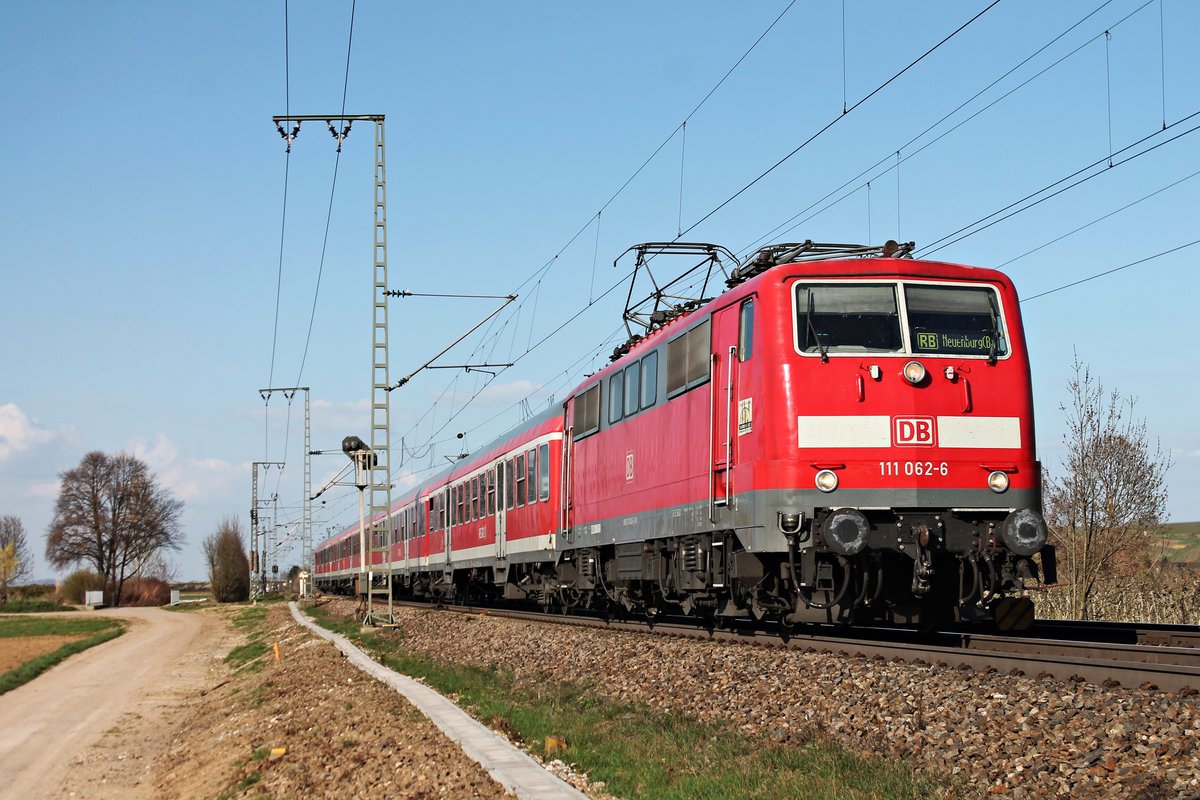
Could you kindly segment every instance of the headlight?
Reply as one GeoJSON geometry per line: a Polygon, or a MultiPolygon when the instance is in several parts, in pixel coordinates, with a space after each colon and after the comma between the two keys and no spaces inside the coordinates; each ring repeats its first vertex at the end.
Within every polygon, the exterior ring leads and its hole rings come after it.
{"type": "Polygon", "coordinates": [[[1002,471],[997,470],[990,473],[987,480],[988,486],[993,492],[1000,493],[1007,491],[1010,482],[1008,474],[1002,471]]]}
{"type": "Polygon", "coordinates": [[[835,472],[831,470],[825,469],[818,472],[816,476],[815,481],[817,488],[823,492],[828,493],[837,489],[839,481],[835,472]]]}
{"type": "Polygon", "coordinates": [[[926,377],[927,373],[925,367],[919,361],[910,361],[904,365],[902,373],[905,379],[913,385],[920,384],[926,377]]]}

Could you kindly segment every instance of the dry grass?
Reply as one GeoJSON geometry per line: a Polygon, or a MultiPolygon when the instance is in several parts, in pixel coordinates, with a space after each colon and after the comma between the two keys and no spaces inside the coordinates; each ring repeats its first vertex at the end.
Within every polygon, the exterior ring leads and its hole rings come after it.
{"type": "MultiPolygon", "coordinates": [[[[1099,620],[1110,621],[1200,625],[1200,571],[1175,567],[1165,569],[1143,568],[1129,575],[1109,578],[1098,586],[1091,601],[1092,618],[1099,620]]],[[[1038,617],[1053,619],[1072,619],[1069,587],[1061,585],[1029,594],[1035,602],[1038,617]]]]}

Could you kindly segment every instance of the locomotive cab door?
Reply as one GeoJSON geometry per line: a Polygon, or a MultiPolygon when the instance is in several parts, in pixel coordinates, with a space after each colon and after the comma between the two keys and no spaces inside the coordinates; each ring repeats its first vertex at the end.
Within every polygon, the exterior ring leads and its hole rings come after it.
{"type": "Polygon", "coordinates": [[[716,510],[729,505],[732,494],[731,470],[735,462],[738,347],[739,306],[735,305],[713,312],[710,395],[710,521],[716,522],[716,510]]]}

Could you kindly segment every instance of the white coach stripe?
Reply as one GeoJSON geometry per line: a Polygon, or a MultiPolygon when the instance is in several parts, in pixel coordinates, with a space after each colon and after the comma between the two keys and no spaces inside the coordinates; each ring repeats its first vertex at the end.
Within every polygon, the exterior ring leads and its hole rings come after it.
{"type": "Polygon", "coordinates": [[[881,447],[886,448],[891,446],[890,420],[888,416],[797,416],[798,447],[881,447]]]}
{"type": "Polygon", "coordinates": [[[942,416],[937,418],[937,437],[939,446],[945,448],[997,448],[1016,449],[1020,447],[1021,441],[1020,419],[1016,417],[990,417],[942,416]]]}

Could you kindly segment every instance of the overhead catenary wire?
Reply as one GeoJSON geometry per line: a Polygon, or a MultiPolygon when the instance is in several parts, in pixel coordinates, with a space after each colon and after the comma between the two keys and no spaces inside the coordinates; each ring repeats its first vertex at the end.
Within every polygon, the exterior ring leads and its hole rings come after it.
{"type": "MultiPolygon", "coordinates": [[[[1065,192],[1195,132],[1200,129],[1200,125],[1196,125],[1173,136],[1150,146],[1123,159],[1114,161],[1111,166],[1106,166],[1109,156],[1099,159],[1011,203],[1006,206],[932,242],[929,246],[917,249],[921,257],[925,257],[1013,217],[1065,192]],[[1079,179],[1052,192],[1050,190],[1076,178],[1079,179]]],[[[1116,151],[1113,155],[1119,155],[1147,142],[1164,132],[1200,116],[1200,109],[1170,124],[1165,130],[1158,130],[1116,151]]]]}
{"type": "MultiPolygon", "coordinates": [[[[340,145],[336,150],[326,217],[317,275],[314,287],[313,298],[303,351],[296,380],[294,385],[301,385],[314,326],[327,250],[341,154],[340,145]]],[[[352,0],[347,49],[346,53],[341,110],[341,114],[344,118],[347,97],[356,7],[356,0],[352,0]]]]}
{"type": "MultiPolygon", "coordinates": [[[[537,345],[533,345],[530,339],[530,342],[527,342],[526,353],[530,352],[534,349],[536,349],[537,345]]],[[[539,278],[539,279],[544,276],[545,267],[543,267],[539,272],[534,274],[539,278]]],[[[551,261],[546,263],[546,267],[552,265],[554,261],[559,257],[556,254],[555,259],[551,259],[551,261]]],[[[533,322],[531,319],[529,331],[530,331],[530,337],[532,337],[533,329],[533,322]]],[[[898,157],[900,155],[898,151],[893,155],[898,158],[898,162],[900,160],[898,157]]],[[[898,184],[897,191],[899,195],[899,179],[897,175],[897,182],[898,184]]],[[[591,291],[589,291],[589,301],[594,300],[591,296],[591,291]]],[[[870,201],[869,189],[868,187],[868,205],[870,201]]],[[[521,306],[517,306],[517,313],[521,312],[520,311],[521,306]]],[[[569,247],[570,243],[574,241],[576,237],[572,238],[571,242],[567,242],[569,247]]],[[[584,307],[586,308],[590,307],[592,303],[590,301],[588,305],[584,307]]],[[[620,285],[623,284],[624,280],[625,279],[621,279],[623,280],[616,285],[620,285]]],[[[1164,119],[1164,130],[1166,127],[1165,120],[1165,116],[1164,119]]],[[[904,159],[902,160],[907,160],[907,154],[904,159]]],[[[870,224],[870,220],[868,218],[868,224],[870,224]]],[[[592,221],[594,220],[589,220],[589,225],[592,221]]],[[[598,223],[598,217],[595,221],[598,223]]],[[[494,348],[495,344],[493,341],[493,346],[494,348]]],[[[598,237],[598,230],[597,232],[597,239],[598,237]]],[[[515,333],[516,332],[514,328],[514,335],[515,333]]],[[[540,340],[538,344],[542,343],[541,342],[540,340]]],[[[564,252],[566,248],[564,246],[564,252]]],[[[635,174],[634,178],[635,176],[636,178],[636,172],[635,174]]],[[[1111,152],[1111,148],[1110,146],[1110,150],[1111,152]]],[[[556,331],[558,330],[560,329],[556,329],[556,331]]],[[[573,316],[572,319],[574,319],[573,316]]],[[[490,381],[487,382],[490,383],[490,381]]],[[[614,198],[615,200],[615,195],[614,198]]],[[[561,256],[561,251],[560,254],[561,256]]]]}
{"type": "Polygon", "coordinates": [[[839,115],[835,117],[748,183],[728,197],[682,232],[677,239],[690,232],[706,221],[789,160],[851,113],[936,51],[997,5],[1001,0],[994,0],[988,5],[918,57],[872,90],[839,115]]]}
{"type": "MultiPolygon", "coordinates": [[[[922,60],[942,46],[954,36],[980,17],[988,10],[996,5],[1000,0],[994,0],[994,1],[969,20],[961,25],[955,31],[943,38],[940,42],[929,49],[923,54],[909,64],[873,90],[864,97],[854,104],[854,106],[847,110],[846,114],[865,103],[869,99],[906,72],[922,60]]],[[[553,336],[577,318],[579,314],[575,314],[570,317],[559,326],[550,332],[547,336],[540,340],[537,345],[528,344],[525,353],[513,361],[514,365],[522,357],[529,354],[535,349],[553,336]]],[[[691,226],[685,233],[691,230],[710,216],[718,211],[755,183],[768,173],[764,173],[737,193],[725,201],[719,206],[699,221],[691,226]]],[[[624,276],[598,297],[593,300],[589,300],[580,313],[587,310],[599,300],[620,286],[624,284],[625,280],[633,274],[631,272],[624,276]]],[[[807,143],[812,141],[823,132],[833,125],[831,123],[816,134],[811,137],[803,144],[783,159],[776,163],[768,172],[772,171],[797,152],[804,147],[807,143]]],[[[586,228],[586,226],[584,227],[570,240],[566,246],[539,270],[539,272],[543,272],[558,259],[561,254],[586,228]]],[[[698,110],[717,87],[714,87],[696,108],[698,110]]],[[[533,325],[533,320],[531,320],[530,327],[530,337],[532,337],[533,325]]],[[[727,72],[725,77],[732,73],[733,69],[738,65],[735,64],[734,68],[727,72]]],[[[766,32],[765,31],[762,37],[761,35],[757,41],[761,41],[766,32]]],[[[744,55],[738,62],[740,65],[741,61],[747,56],[744,55]]],[[[718,83],[718,86],[726,79],[722,77],[722,81],[718,83]]],[[[540,277],[538,284],[540,288],[540,277]]],[[[773,28],[775,23],[771,23],[773,28]]],[[[747,51],[746,55],[748,55],[750,51],[747,51]]],[[[624,184],[628,186],[628,181],[624,184]]],[[[454,416],[456,416],[458,412],[455,412],[454,416]]],[[[787,8],[791,8],[790,4],[787,8]]],[[[777,17],[776,22],[779,21],[777,17]]],[[[752,45],[751,50],[754,49],[752,45]]],[[[618,194],[621,193],[619,189],[618,194]]],[[[612,198],[615,199],[616,195],[612,198]]],[[[528,282],[529,278],[525,281],[528,282]]],[[[659,149],[661,151],[661,145],[659,149]]]]}
{"type": "Polygon", "coordinates": [[[1200,169],[1188,175],[1160,188],[1142,196],[1135,200],[1109,212],[1020,254],[996,265],[999,270],[1013,263],[1095,225],[1158,195],[1199,176],[1200,176],[1200,169]]]}
{"type": "MultiPolygon", "coordinates": [[[[277,273],[275,310],[269,376],[267,386],[274,386],[274,371],[278,355],[279,323],[287,223],[287,211],[291,145],[298,128],[289,133],[280,128],[280,132],[289,143],[285,151],[285,169],[280,232],[279,257],[277,273]]],[[[312,336],[327,250],[341,151],[339,146],[335,159],[323,238],[313,296],[313,300],[295,385],[301,385],[312,336]]],[[[290,116],[290,17],[288,0],[284,2],[285,83],[285,116],[290,116]]],[[[344,76],[341,112],[344,116],[347,96],[354,27],[356,0],[352,0],[344,76]]],[[[270,448],[269,394],[264,400],[264,458],[269,458],[270,448]]],[[[290,439],[291,397],[289,395],[284,437],[284,453],[282,461],[286,464],[290,439]]],[[[282,479],[281,473],[276,479],[276,494],[282,479]]]]}
{"type": "Polygon", "coordinates": [[[1116,267],[1105,270],[1075,281],[1023,298],[1022,303],[1024,303],[1062,291],[1148,262],[1153,260],[1200,244],[1200,238],[1192,241],[1116,267]]]}
{"type": "MultiPolygon", "coordinates": [[[[547,272],[595,220],[598,227],[601,215],[647,167],[676,135],[685,129],[686,124],[708,101],[769,34],[795,4],[797,0],[791,0],[746,50],[697,103],[676,127],[603,204],[575,234],[569,238],[559,251],[520,283],[512,292],[516,294],[530,283],[535,281],[539,284],[547,272]]],[[[575,317],[570,318],[535,345],[531,342],[536,319],[530,314],[529,333],[525,354],[531,352],[571,322],[575,317]]],[[[620,285],[623,279],[596,298],[589,297],[589,303],[583,307],[585,311],[620,285]]],[[[523,303],[517,306],[515,313],[519,315],[523,307],[523,303]]],[[[681,175],[681,203],[682,199],[682,179],[681,175]]],[[[537,296],[535,291],[535,312],[537,296]]],[[[599,232],[597,228],[597,244],[599,232]]]]}
{"type": "MultiPolygon", "coordinates": [[[[274,318],[269,373],[267,386],[274,386],[273,378],[277,349],[280,302],[282,290],[282,276],[286,230],[288,190],[291,144],[285,149],[285,166],[283,183],[282,204],[274,318]]],[[[284,0],[285,108],[290,115],[290,45],[288,0],[284,0]]],[[[264,459],[269,459],[269,402],[264,402],[264,459]]]]}
{"type": "MultiPolygon", "coordinates": [[[[912,146],[966,107],[1037,57],[1109,5],[1113,0],[1107,0],[1051,39],[1032,53],[896,149],[907,153],[901,161],[907,161],[943,139],[1079,52],[1099,36],[1094,36],[990,102],[986,104],[915,150],[909,150],[912,146]]],[[[891,167],[872,175],[871,173],[891,161],[895,152],[889,152],[873,164],[756,239],[738,252],[743,256],[771,237],[788,233],[816,215],[800,219],[802,216],[869,174],[865,183],[857,185],[850,195],[886,174],[891,167]]],[[[1117,27],[1154,0],[1148,0],[1145,4],[1111,25],[1109,29],[1117,27]]],[[[818,215],[841,200],[815,211],[818,215]]]]}
{"type": "MultiPolygon", "coordinates": [[[[551,259],[550,263],[547,263],[547,266],[553,263],[553,261],[557,259],[558,255],[556,253],[556,257],[553,258],[555,259],[551,259]]],[[[899,152],[896,152],[895,156],[899,161],[900,156],[899,152]]],[[[531,347],[527,347],[527,353],[533,349],[532,345],[529,346],[531,347]]],[[[1076,23],[1076,24],[1072,26],[1072,29],[1079,25],[1082,21],[1080,19],[1080,23],[1076,23]]],[[[624,282],[624,278],[619,282],[618,283],[613,285],[619,285],[624,282]]],[[[1096,11],[1100,11],[1098,7],[1097,10],[1092,12],[1092,14],[1096,13],[1096,11]]],[[[860,102],[855,105],[858,106],[858,104],[862,103],[864,101],[858,101],[860,102]]],[[[1099,7],[1101,8],[1105,7],[1103,6],[1109,4],[1105,4],[1101,6],[1099,7]]],[[[1064,34],[1061,34],[1060,37],[1065,34],[1067,33],[1064,30],[1064,34]]],[[[593,305],[589,301],[588,306],[593,305]]],[[[991,6],[990,6],[983,11],[989,10],[987,9],[991,7],[991,6]]],[[[898,183],[898,193],[899,191],[899,181],[898,183]]],[[[530,331],[532,331],[532,326],[530,326],[530,331]]],[[[555,329],[557,330],[553,332],[557,332],[560,329],[555,329]]],[[[1092,16],[1088,13],[1088,17],[1092,16]]],[[[864,96],[863,100],[865,101],[866,99],[864,96]]],[[[913,64],[916,64],[916,61],[914,61],[913,64]]],[[[905,71],[900,71],[902,72],[897,74],[900,74],[905,71]]],[[[981,15],[984,12],[980,12],[981,15]]],[[[926,55],[928,55],[928,52],[926,52],[926,55]]],[[[1034,56],[1030,56],[1031,59],[1034,56]]],[[[1057,41],[1058,36],[1056,40],[1053,41],[1057,41]]],[[[931,49],[937,49],[935,48],[937,47],[933,48],[931,49]]],[[[906,71],[907,69],[909,67],[906,67],[906,71]]],[[[947,40],[943,40],[943,42],[945,41],[947,40]]],[[[565,252],[565,248],[564,246],[564,250],[565,252]]],[[[553,335],[552,331],[551,335],[553,335]]],[[[970,22],[970,20],[967,21],[970,22]]],[[[932,50],[929,51],[932,52],[932,50]]],[[[924,58],[924,56],[921,57],[924,58]]],[[[1024,64],[1024,62],[1021,63],[1024,64]]],[[[878,90],[879,89],[875,90],[878,91],[878,90]]],[[[874,92],[871,93],[874,94],[874,92]]],[[[574,239],[571,240],[574,241],[574,239]]],[[[994,5],[996,4],[991,4],[994,5]]],[[[1086,16],[1085,19],[1087,18],[1086,16]]],[[[957,32],[959,31],[954,31],[957,32]]],[[[912,66],[911,64],[910,67],[912,66]]],[[[894,76],[893,79],[895,78],[894,76]]],[[[869,94],[868,97],[870,96],[869,94]]]]}

